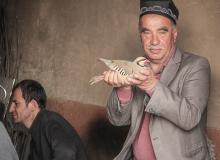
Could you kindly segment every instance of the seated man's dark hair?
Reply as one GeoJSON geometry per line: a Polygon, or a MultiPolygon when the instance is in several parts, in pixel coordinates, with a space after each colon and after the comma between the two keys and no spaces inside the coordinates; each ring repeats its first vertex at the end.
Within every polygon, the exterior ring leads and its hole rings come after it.
{"type": "Polygon", "coordinates": [[[46,103],[47,99],[46,94],[44,89],[40,83],[34,80],[26,79],[27,80],[23,80],[15,85],[13,88],[12,93],[18,88],[20,88],[22,93],[22,95],[25,100],[26,104],[28,104],[31,100],[35,100],[38,104],[40,106],[38,107],[42,109],[46,107],[46,103]]]}

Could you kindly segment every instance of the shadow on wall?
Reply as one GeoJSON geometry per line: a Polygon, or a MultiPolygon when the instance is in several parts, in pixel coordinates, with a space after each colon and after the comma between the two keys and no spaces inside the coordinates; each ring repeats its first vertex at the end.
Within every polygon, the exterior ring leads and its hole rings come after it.
{"type": "Polygon", "coordinates": [[[87,151],[91,160],[104,160],[102,159],[109,160],[107,159],[111,160],[119,153],[125,140],[127,134],[128,128],[126,127],[116,127],[110,124],[107,120],[101,119],[100,119],[96,121],[96,122],[92,124],[90,129],[88,133],[88,139],[86,145],[87,151]]]}

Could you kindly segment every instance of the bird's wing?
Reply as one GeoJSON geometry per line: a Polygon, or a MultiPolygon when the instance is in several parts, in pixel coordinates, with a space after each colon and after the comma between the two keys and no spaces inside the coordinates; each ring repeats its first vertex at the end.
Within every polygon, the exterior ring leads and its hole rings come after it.
{"type": "Polygon", "coordinates": [[[124,75],[122,76],[128,75],[132,73],[132,62],[124,60],[111,60],[100,58],[99,60],[103,62],[104,62],[105,65],[110,69],[118,72],[122,75],[124,75]]]}

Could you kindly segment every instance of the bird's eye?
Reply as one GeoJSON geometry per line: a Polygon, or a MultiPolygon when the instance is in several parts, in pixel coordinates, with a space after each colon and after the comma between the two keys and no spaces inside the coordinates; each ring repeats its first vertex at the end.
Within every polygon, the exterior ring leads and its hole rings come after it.
{"type": "Polygon", "coordinates": [[[141,66],[142,67],[146,66],[145,65],[145,60],[147,59],[144,58],[142,59],[141,59],[137,61],[137,65],[141,66]]]}

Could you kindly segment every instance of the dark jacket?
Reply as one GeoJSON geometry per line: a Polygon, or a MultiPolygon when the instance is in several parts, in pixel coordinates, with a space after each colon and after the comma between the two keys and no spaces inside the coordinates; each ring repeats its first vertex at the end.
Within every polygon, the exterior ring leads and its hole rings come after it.
{"type": "Polygon", "coordinates": [[[82,143],[79,136],[72,126],[61,116],[58,114],[54,112],[44,109],[39,112],[32,125],[30,129],[31,137],[32,135],[31,148],[31,159],[34,160],[87,160],[87,157],[82,143]]]}

